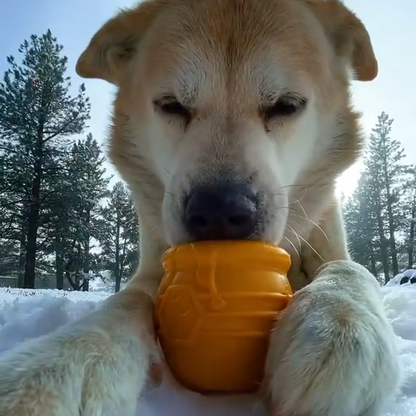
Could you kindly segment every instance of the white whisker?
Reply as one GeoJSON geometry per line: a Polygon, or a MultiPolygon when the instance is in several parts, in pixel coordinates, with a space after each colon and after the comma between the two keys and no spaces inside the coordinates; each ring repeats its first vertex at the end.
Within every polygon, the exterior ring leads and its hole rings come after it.
{"type": "MultiPolygon", "coordinates": [[[[320,231],[323,235],[326,240],[329,241],[328,237],[324,230],[315,222],[307,217],[303,217],[299,215],[295,214],[289,214],[293,217],[296,217],[307,221],[310,223],[320,231]]],[[[295,221],[296,225],[297,225],[302,228],[300,224],[296,222],[295,221]]]]}
{"type": "Polygon", "coordinates": [[[289,202],[289,205],[292,205],[296,203],[300,203],[300,201],[302,201],[305,197],[307,193],[307,189],[305,186],[303,195],[299,198],[295,200],[289,202]]]}
{"type": "Polygon", "coordinates": [[[293,227],[291,227],[288,223],[287,226],[289,230],[290,231],[294,234],[298,241],[299,247],[300,252],[301,250],[301,242],[299,236],[299,234],[295,231],[293,227]]]}
{"type": "Polygon", "coordinates": [[[323,258],[317,251],[308,241],[298,234],[298,237],[317,255],[322,262],[324,262],[324,260],[323,258]]]}
{"type": "Polygon", "coordinates": [[[288,237],[284,236],[284,238],[293,248],[298,257],[299,261],[300,262],[301,262],[301,258],[300,254],[298,250],[294,244],[288,237]]]}

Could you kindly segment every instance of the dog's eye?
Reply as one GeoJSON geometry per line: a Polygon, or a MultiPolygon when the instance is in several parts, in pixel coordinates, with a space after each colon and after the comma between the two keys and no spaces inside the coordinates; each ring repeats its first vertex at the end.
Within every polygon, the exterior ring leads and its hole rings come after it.
{"type": "Polygon", "coordinates": [[[188,120],[190,119],[192,115],[191,111],[175,99],[163,99],[155,101],[155,105],[164,113],[168,115],[177,116],[182,118],[188,120]]]}
{"type": "Polygon", "coordinates": [[[305,98],[289,95],[280,97],[273,105],[261,109],[261,113],[266,121],[272,120],[274,118],[278,118],[287,117],[293,115],[304,108],[308,102],[305,98]]]}

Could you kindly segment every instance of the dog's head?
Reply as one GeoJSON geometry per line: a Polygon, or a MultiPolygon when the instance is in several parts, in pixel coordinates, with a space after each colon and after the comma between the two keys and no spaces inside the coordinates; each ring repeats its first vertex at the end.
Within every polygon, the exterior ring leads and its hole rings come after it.
{"type": "Polygon", "coordinates": [[[302,208],[309,213],[318,212],[322,201],[334,186],[336,178],[357,159],[361,142],[355,114],[349,105],[349,83],[352,76],[361,81],[373,80],[377,74],[377,63],[367,31],[359,19],[338,0],[147,0],[133,9],[122,11],[99,30],[78,61],[77,71],[82,77],[103,79],[117,86],[111,141],[111,158],[131,188],[140,216],[142,237],[151,240],[162,239],[169,244],[205,239],[264,239],[277,243],[283,238],[292,201],[303,197],[302,208]]]}

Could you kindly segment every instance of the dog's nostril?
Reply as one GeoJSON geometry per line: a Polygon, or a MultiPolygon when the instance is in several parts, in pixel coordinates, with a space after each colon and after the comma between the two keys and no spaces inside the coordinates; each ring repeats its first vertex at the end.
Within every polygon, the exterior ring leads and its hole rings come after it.
{"type": "Polygon", "coordinates": [[[257,209],[255,201],[255,197],[249,187],[241,185],[230,185],[228,184],[206,188],[206,187],[193,190],[187,199],[185,206],[185,210],[184,223],[191,237],[196,240],[208,240],[245,239],[255,232],[257,216],[257,209]]]}

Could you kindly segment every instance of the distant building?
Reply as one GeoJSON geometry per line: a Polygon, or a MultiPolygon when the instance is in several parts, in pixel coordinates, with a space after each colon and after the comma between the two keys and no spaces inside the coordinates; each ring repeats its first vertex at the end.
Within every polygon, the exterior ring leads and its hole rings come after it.
{"type": "MultiPolygon", "coordinates": [[[[56,289],[57,285],[56,284],[56,276],[52,274],[47,275],[42,275],[42,277],[35,277],[35,289],[56,289]]],[[[7,288],[7,287],[14,288],[18,288],[18,280],[17,276],[0,276],[0,287],[7,288]]],[[[64,290],[71,290],[71,287],[67,279],[64,279],[64,290]]]]}
{"type": "Polygon", "coordinates": [[[17,277],[13,276],[0,276],[0,287],[4,287],[5,288],[9,287],[11,288],[15,288],[19,285],[17,284],[18,280],[17,277]]]}

